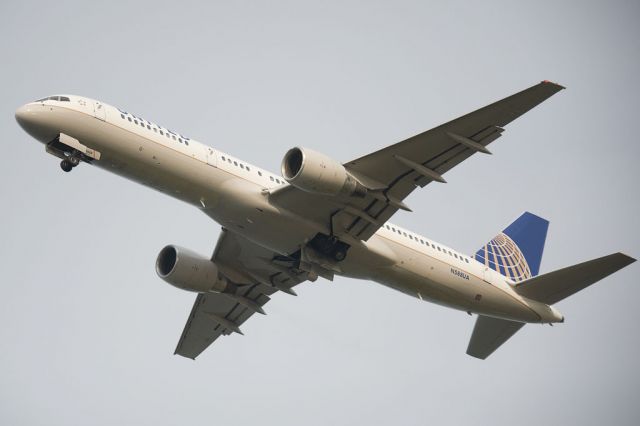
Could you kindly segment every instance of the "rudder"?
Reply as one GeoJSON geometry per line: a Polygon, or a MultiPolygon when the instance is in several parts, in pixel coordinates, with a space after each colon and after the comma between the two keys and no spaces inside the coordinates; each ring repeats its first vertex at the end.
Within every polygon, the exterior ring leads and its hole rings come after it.
{"type": "Polygon", "coordinates": [[[488,267],[513,280],[518,282],[538,275],[548,228],[550,222],[529,212],[525,212],[499,234],[476,252],[475,259],[488,267]]]}

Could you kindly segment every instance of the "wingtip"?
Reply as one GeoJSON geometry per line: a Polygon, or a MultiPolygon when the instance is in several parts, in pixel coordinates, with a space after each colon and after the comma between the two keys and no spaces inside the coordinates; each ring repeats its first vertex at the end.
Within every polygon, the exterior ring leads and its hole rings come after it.
{"type": "Polygon", "coordinates": [[[628,265],[629,264],[636,262],[637,259],[630,256],[625,253],[621,252],[618,252],[618,254],[624,257],[628,265]]]}
{"type": "Polygon", "coordinates": [[[175,351],[174,353],[174,357],[176,355],[184,358],[189,359],[193,361],[195,361],[196,357],[189,356],[178,352],[179,351],[175,351]]]}
{"type": "Polygon", "coordinates": [[[560,90],[562,90],[566,89],[566,87],[559,84],[551,81],[549,80],[544,80],[540,83],[545,84],[552,85],[556,87],[560,90]]]}
{"type": "Polygon", "coordinates": [[[485,360],[488,356],[490,354],[481,354],[475,353],[471,350],[469,348],[466,352],[467,355],[473,358],[480,360],[485,360]]]}

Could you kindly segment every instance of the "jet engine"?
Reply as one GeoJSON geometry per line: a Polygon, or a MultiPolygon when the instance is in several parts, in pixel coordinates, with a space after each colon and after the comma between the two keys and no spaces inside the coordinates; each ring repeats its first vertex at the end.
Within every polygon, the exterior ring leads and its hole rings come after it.
{"type": "Polygon", "coordinates": [[[306,148],[296,147],[291,149],[285,154],[281,166],[281,172],[285,180],[294,186],[306,192],[316,193],[333,196],[344,195],[348,196],[365,197],[367,189],[357,179],[348,172],[342,164],[325,155],[306,148]]]}
{"type": "Polygon", "coordinates": [[[232,290],[233,284],[229,283],[219,272],[217,265],[209,259],[201,256],[189,250],[173,245],[168,245],[161,250],[156,261],[156,271],[159,277],[170,284],[184,290],[201,293],[212,292],[228,292],[232,290]]]}

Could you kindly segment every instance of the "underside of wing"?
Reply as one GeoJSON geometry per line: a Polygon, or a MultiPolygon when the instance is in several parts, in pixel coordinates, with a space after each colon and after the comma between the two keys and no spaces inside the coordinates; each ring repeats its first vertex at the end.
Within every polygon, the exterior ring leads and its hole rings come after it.
{"type": "Polygon", "coordinates": [[[284,258],[236,234],[223,229],[212,258],[226,279],[234,284],[235,291],[231,293],[202,293],[197,296],[194,304],[176,348],[175,354],[194,359],[219,337],[233,333],[243,334],[240,327],[249,317],[256,313],[264,314],[263,306],[269,301],[272,294],[279,290],[294,295],[293,287],[307,279],[307,273],[295,269],[295,260],[284,258]]]}
{"type": "Polygon", "coordinates": [[[432,181],[443,182],[445,173],[475,153],[488,153],[487,145],[500,137],[506,125],[562,89],[559,85],[545,81],[504,99],[442,125],[380,150],[344,164],[347,171],[361,182],[368,190],[364,197],[339,198],[305,192],[290,186],[275,191],[270,198],[273,202],[326,226],[328,232],[339,237],[346,234],[356,239],[367,240],[399,209],[409,209],[402,201],[417,187],[423,187],[432,181]]]}

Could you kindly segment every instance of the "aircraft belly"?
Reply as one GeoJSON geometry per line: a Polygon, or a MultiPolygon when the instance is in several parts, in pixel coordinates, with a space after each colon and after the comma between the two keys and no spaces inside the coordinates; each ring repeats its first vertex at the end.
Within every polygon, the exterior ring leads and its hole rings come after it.
{"type": "Polygon", "coordinates": [[[283,212],[271,205],[268,200],[268,194],[263,193],[261,187],[251,182],[233,176],[218,184],[215,190],[220,201],[212,208],[203,208],[205,213],[226,228],[243,236],[261,246],[283,255],[292,253],[300,249],[300,245],[318,232],[312,223],[308,223],[302,218],[289,215],[287,212],[283,212]]]}

